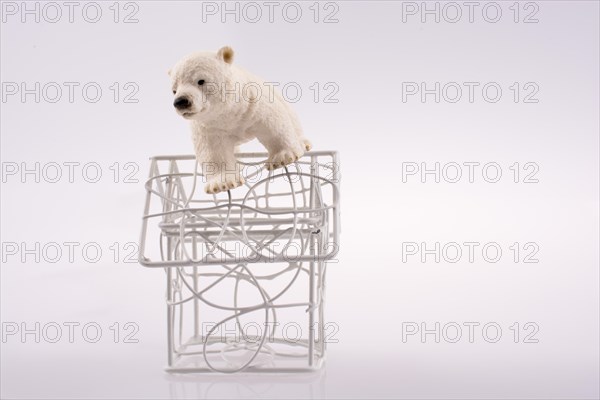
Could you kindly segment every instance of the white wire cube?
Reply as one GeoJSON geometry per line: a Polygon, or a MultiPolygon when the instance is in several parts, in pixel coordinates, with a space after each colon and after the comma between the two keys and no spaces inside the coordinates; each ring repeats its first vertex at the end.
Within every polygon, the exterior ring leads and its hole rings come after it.
{"type": "Polygon", "coordinates": [[[339,248],[339,166],[336,152],[309,152],[294,164],[272,171],[264,169],[267,153],[241,153],[236,155],[243,167],[244,185],[228,192],[211,195],[204,193],[204,178],[194,156],[158,156],[151,159],[139,252],[140,263],[147,267],[164,268],[167,278],[167,312],[168,372],[293,372],[319,369],[323,364],[326,345],[324,310],[326,263],[334,260],[339,248]]]}

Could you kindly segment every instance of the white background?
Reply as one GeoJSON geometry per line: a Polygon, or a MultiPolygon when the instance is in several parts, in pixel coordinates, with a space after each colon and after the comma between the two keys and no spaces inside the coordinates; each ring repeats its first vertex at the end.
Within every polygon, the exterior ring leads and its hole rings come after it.
{"type": "Polygon", "coordinates": [[[319,22],[314,22],[314,2],[298,2],[303,12],[299,23],[286,22],[279,4],[272,24],[261,1],[262,19],[253,24],[242,16],[204,15],[202,2],[150,2],[121,3],[118,24],[110,2],[102,3],[99,23],[86,22],[81,13],[86,3],[79,3],[70,24],[67,7],[59,3],[63,17],[55,24],[31,15],[11,14],[3,3],[1,74],[3,89],[1,117],[1,155],[3,168],[80,162],[71,184],[64,166],[58,183],[19,173],[2,177],[2,244],[17,243],[20,249],[53,243],[80,242],[72,263],[66,253],[56,262],[3,252],[1,275],[1,321],[31,327],[36,323],[97,322],[105,333],[98,343],[86,343],[79,332],[74,342],[36,343],[33,336],[8,335],[2,343],[1,393],[3,398],[53,398],[306,397],[457,398],[599,398],[598,261],[599,6],[595,1],[520,3],[517,23],[512,1],[496,3],[503,13],[497,23],[486,22],[482,10],[493,20],[495,9],[480,1],[469,23],[468,8],[460,3],[462,18],[453,24],[454,11],[438,2],[441,17],[402,14],[412,6],[399,2],[335,2],[333,7],[319,4],[319,22]],[[329,265],[326,317],[339,325],[338,343],[329,344],[327,367],[319,374],[280,377],[216,376],[169,376],[161,370],[166,361],[164,272],[124,262],[122,251],[116,264],[109,246],[138,241],[149,156],[160,154],[186,154],[192,151],[188,127],[174,112],[167,71],[184,54],[198,50],[216,50],[227,43],[236,50],[235,62],[271,82],[297,82],[304,92],[294,106],[315,149],[339,150],[342,164],[342,240],[338,263],[329,265]],[[481,242],[472,264],[465,253],[457,264],[413,255],[402,261],[403,242],[435,244],[481,242]],[[403,82],[425,82],[428,88],[452,82],[479,82],[471,103],[464,85],[463,97],[456,103],[411,95],[403,102],[403,82]],[[409,162],[420,164],[480,162],[472,183],[468,182],[466,166],[458,184],[431,175],[402,177],[402,164],[409,162]],[[402,340],[402,327],[405,322],[425,323],[428,329],[451,323],[479,322],[472,344],[466,326],[458,343],[415,335],[402,340]],[[63,97],[55,103],[29,95],[8,95],[5,89],[10,82],[29,87],[55,82],[63,86],[63,97]],[[136,322],[138,344],[113,343],[109,327],[115,323],[136,322]],[[513,182],[513,163],[536,163],[538,183],[513,182]],[[512,243],[539,245],[535,263],[513,261],[512,243]],[[514,102],[511,84],[537,84],[536,103],[514,102]],[[111,165],[138,164],[137,183],[115,182],[111,165]],[[81,165],[96,161],[104,173],[98,183],[86,183],[81,174],[81,165]],[[496,183],[485,182],[480,166],[493,161],[501,167],[503,177],[496,183]],[[482,244],[496,242],[504,252],[498,263],[487,262],[481,255],[482,244]],[[80,247],[94,241],[104,250],[100,262],[85,262],[80,247]],[[501,85],[502,97],[495,103],[483,99],[481,87],[490,81],[501,85]],[[95,104],[82,98],[81,87],[96,81],[104,91],[95,104]],[[479,328],[490,321],[502,327],[501,340],[488,343],[479,328]],[[137,84],[136,103],[124,103],[124,84],[137,84]],[[523,343],[527,321],[537,325],[536,343],[523,343]],[[336,104],[323,101],[327,81],[337,85],[336,104]],[[65,82],[79,82],[71,104],[65,82]],[[136,9],[137,23],[122,23],[123,17],[136,9]],[[110,86],[116,81],[122,89],[116,104],[110,86]],[[521,335],[515,344],[511,326],[518,321],[521,335]],[[309,86],[317,82],[322,91],[318,102],[309,86]],[[323,23],[323,17],[335,10],[336,23],[323,23]],[[535,11],[535,23],[523,23],[525,16],[535,11]]]}

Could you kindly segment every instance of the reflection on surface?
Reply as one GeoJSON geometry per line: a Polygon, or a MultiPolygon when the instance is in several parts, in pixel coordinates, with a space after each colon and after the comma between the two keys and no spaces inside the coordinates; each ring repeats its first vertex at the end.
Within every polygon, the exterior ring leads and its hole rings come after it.
{"type": "Polygon", "coordinates": [[[325,367],[317,371],[292,374],[279,374],[275,373],[259,374],[229,374],[231,375],[213,373],[201,374],[165,374],[165,380],[169,382],[170,399],[193,398],[305,398],[309,399],[325,397],[325,386],[326,376],[325,367]]]}

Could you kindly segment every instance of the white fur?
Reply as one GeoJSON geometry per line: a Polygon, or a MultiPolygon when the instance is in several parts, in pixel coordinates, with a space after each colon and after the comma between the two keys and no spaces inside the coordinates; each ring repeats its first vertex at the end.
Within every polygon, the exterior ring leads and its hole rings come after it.
{"type": "Polygon", "coordinates": [[[256,137],[268,151],[269,155],[266,165],[267,169],[274,169],[294,162],[311,148],[311,144],[303,135],[301,126],[296,115],[290,106],[279,93],[265,85],[263,80],[232,64],[234,51],[228,47],[224,47],[216,53],[202,52],[190,54],[179,61],[169,72],[175,99],[185,97],[191,101],[191,108],[176,111],[190,122],[196,157],[202,168],[207,181],[205,188],[206,193],[215,193],[238,187],[244,183],[240,173],[240,167],[234,156],[237,146],[256,137]],[[198,84],[199,79],[206,82],[202,85],[198,84]]]}

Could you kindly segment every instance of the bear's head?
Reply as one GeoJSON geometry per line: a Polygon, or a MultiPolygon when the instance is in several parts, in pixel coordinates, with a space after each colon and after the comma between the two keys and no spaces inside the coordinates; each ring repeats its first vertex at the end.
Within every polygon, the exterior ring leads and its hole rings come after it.
{"type": "Polygon", "coordinates": [[[172,83],[172,91],[174,95],[174,106],[178,114],[187,119],[201,120],[207,120],[217,116],[223,112],[223,107],[218,103],[223,103],[221,94],[223,89],[230,86],[232,78],[231,66],[233,59],[233,50],[227,46],[220,49],[217,53],[205,52],[193,53],[183,58],[168,72],[172,83]]]}

